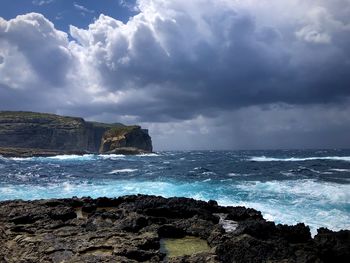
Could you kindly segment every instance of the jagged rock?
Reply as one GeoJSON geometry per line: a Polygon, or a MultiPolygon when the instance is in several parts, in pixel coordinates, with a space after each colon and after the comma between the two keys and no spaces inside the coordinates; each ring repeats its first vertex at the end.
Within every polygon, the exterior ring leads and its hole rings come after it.
{"type": "Polygon", "coordinates": [[[320,255],[321,259],[327,262],[349,262],[350,256],[350,231],[344,231],[334,232],[324,228],[318,229],[318,233],[315,237],[315,241],[317,245],[320,255]]]}
{"type": "Polygon", "coordinates": [[[216,262],[283,262],[287,263],[312,262],[350,262],[350,230],[335,232],[321,228],[315,238],[311,238],[309,228],[302,223],[294,226],[278,225],[264,220],[258,211],[242,207],[236,208],[219,206],[213,201],[208,203],[185,198],[166,198],[154,196],[133,195],[116,198],[82,198],[23,201],[19,200],[0,202],[0,262],[18,262],[164,262],[216,262]],[[196,253],[168,258],[161,249],[161,238],[180,238],[190,236],[206,240],[210,250],[196,253]],[[238,226],[231,232],[226,232],[219,221],[218,214],[231,215],[238,226]]]}

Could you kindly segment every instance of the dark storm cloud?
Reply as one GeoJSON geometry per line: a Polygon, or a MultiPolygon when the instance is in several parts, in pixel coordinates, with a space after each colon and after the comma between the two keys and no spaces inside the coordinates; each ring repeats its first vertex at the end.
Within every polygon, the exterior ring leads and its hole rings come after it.
{"type": "MultiPolygon", "coordinates": [[[[309,14],[305,9],[297,12],[310,16],[309,20],[301,21],[296,18],[288,24],[288,31],[283,32],[285,24],[270,26],[258,23],[255,14],[220,8],[197,11],[200,16],[191,16],[193,10],[187,6],[178,6],[170,4],[163,4],[176,13],[167,12],[165,7],[160,6],[156,14],[149,14],[146,10],[126,25],[116,25],[112,31],[109,27],[114,23],[113,19],[105,17],[99,19],[92,30],[79,30],[72,27],[71,34],[83,44],[94,47],[101,43],[104,48],[95,50],[88,54],[95,57],[96,66],[101,74],[102,85],[112,92],[126,90],[132,87],[145,90],[154,100],[146,102],[137,102],[144,106],[135,109],[134,105],[125,110],[148,120],[157,120],[164,116],[169,118],[188,119],[199,113],[205,114],[208,108],[212,110],[231,109],[254,105],[276,103],[303,104],[328,103],[341,101],[349,95],[350,71],[349,33],[349,24],[336,20],[335,14],[329,14],[327,9],[320,9],[316,6],[309,14]]],[[[123,111],[123,102],[117,106],[123,111]]],[[[211,7],[212,1],[207,1],[211,7]]]]}
{"type": "Polygon", "coordinates": [[[350,11],[348,0],[340,0],[332,2],[320,0],[302,1],[255,1],[197,0],[191,1],[139,0],[135,8],[139,13],[125,23],[108,16],[102,15],[86,29],[70,26],[71,41],[66,33],[56,30],[52,23],[39,14],[27,14],[8,21],[0,19],[0,102],[3,109],[37,110],[82,116],[94,119],[145,123],[155,131],[170,136],[167,132],[193,125],[194,129],[188,128],[188,134],[202,134],[204,139],[222,131],[225,142],[229,141],[230,135],[240,137],[248,144],[255,138],[265,137],[267,145],[284,134],[294,134],[296,139],[313,133],[320,139],[331,133],[332,129],[318,124],[317,113],[323,116],[325,122],[334,123],[338,130],[348,131],[349,119],[344,117],[347,111],[350,94],[350,19],[347,15],[350,11]],[[254,123],[258,123],[269,132],[257,135],[254,123]],[[280,127],[291,127],[287,132],[280,127]],[[267,117],[273,120],[260,122],[267,117]],[[239,129],[228,123],[238,124],[239,129]],[[225,124],[220,131],[220,122],[225,124]],[[316,132],[317,127],[325,132],[316,132]],[[338,114],[327,114],[331,111],[338,114]]]}

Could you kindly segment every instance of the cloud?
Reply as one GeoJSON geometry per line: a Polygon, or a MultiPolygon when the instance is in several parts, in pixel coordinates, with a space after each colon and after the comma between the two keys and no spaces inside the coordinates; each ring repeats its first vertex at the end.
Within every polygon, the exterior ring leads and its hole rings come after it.
{"type": "MultiPolygon", "coordinates": [[[[27,14],[8,21],[0,19],[0,42],[2,62],[0,66],[0,101],[3,108],[39,110],[84,116],[92,119],[133,122],[141,122],[152,127],[160,127],[164,130],[176,127],[199,126],[194,132],[207,139],[219,130],[210,127],[223,120],[229,131],[235,121],[244,128],[243,115],[251,119],[252,130],[257,129],[252,123],[258,123],[263,128],[277,130],[279,126],[287,127],[289,122],[279,119],[266,122],[266,118],[274,118],[292,112],[281,109],[287,106],[292,108],[302,124],[305,119],[311,122],[316,135],[319,125],[311,121],[316,115],[315,106],[321,115],[333,109],[340,114],[331,116],[337,121],[342,122],[346,131],[348,122],[343,113],[349,109],[340,107],[349,103],[350,89],[350,24],[348,0],[327,1],[323,0],[301,1],[255,0],[239,1],[217,0],[170,1],[162,0],[138,0],[137,5],[138,13],[126,23],[102,14],[86,29],[70,26],[70,40],[67,34],[56,29],[53,24],[40,14],[27,14]]],[[[256,134],[271,143],[273,138],[265,134],[237,132],[235,136],[245,136],[247,145],[256,134]]],[[[306,132],[294,126],[287,132],[298,139],[306,132]]],[[[225,133],[224,141],[229,139],[229,133],[225,133]]],[[[332,119],[324,117],[328,122],[332,119]]],[[[84,11],[80,5],[79,10],[84,11]]]]}
{"type": "MultiPolygon", "coordinates": [[[[110,17],[102,16],[85,31],[71,26],[71,34],[88,52],[87,56],[94,57],[95,66],[101,74],[102,85],[111,92],[119,92],[124,89],[144,90],[157,102],[161,113],[176,118],[187,118],[181,114],[185,110],[191,116],[209,108],[232,109],[251,105],[283,102],[292,104],[321,103],[342,99],[343,95],[350,95],[346,85],[350,81],[344,74],[348,69],[349,51],[337,38],[337,34],[349,32],[348,24],[337,20],[328,13],[318,7],[292,10],[298,19],[290,22],[289,17],[274,26],[270,20],[258,24],[259,13],[253,13],[248,7],[224,1],[192,1],[188,3],[184,1],[139,1],[140,14],[136,16],[125,25],[110,17]],[[325,44],[315,50],[313,44],[325,44]],[[310,15],[308,20],[301,19],[305,15],[310,15]],[[171,96],[176,103],[168,103],[171,96]],[[198,8],[199,3],[206,7],[198,8]]],[[[152,108],[148,115],[156,116],[152,108]]]]}
{"type": "Polygon", "coordinates": [[[34,5],[40,6],[45,5],[47,5],[52,3],[56,0],[33,0],[32,3],[34,5]]]}
{"type": "Polygon", "coordinates": [[[131,11],[139,11],[137,4],[136,5],[135,0],[119,0],[119,5],[128,9],[131,11]]]}
{"type": "Polygon", "coordinates": [[[92,10],[91,10],[87,8],[82,5],[80,5],[76,3],[73,4],[73,5],[76,10],[77,8],[77,10],[82,12],[83,13],[93,13],[96,11],[92,10]]]}

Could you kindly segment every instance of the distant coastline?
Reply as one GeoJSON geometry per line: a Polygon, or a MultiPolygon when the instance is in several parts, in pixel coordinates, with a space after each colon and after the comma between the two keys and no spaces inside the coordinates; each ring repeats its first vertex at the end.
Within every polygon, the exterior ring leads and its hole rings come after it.
{"type": "Polygon", "coordinates": [[[94,122],[88,122],[81,118],[62,116],[51,114],[31,112],[11,111],[0,111],[0,155],[6,156],[17,157],[50,156],[64,154],[107,153],[122,154],[136,154],[152,152],[153,148],[151,138],[146,130],[137,125],[127,126],[120,123],[109,124],[94,122]]]}

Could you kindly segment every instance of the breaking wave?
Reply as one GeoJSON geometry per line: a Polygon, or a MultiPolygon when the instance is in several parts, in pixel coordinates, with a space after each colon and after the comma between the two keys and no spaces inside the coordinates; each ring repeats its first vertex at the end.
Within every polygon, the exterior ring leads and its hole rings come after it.
{"type": "Polygon", "coordinates": [[[350,228],[350,151],[328,151],[323,152],[309,151],[275,151],[271,152],[263,151],[223,152],[218,151],[198,152],[161,152],[157,154],[150,154],[131,156],[113,154],[109,155],[61,155],[53,157],[11,158],[0,157],[0,200],[19,199],[63,198],[75,196],[110,197],[133,194],[146,194],[159,195],[167,197],[180,196],[204,200],[217,200],[220,205],[242,205],[260,210],[266,219],[285,224],[305,223],[311,227],[314,234],[318,227],[326,227],[336,230],[350,228]],[[305,161],[302,165],[296,161],[305,161]],[[251,159],[257,162],[246,162],[251,159]]]}
{"type": "Polygon", "coordinates": [[[279,162],[297,162],[304,161],[323,160],[343,161],[345,161],[350,162],[350,156],[342,156],[344,157],[339,156],[335,156],[317,157],[312,157],[300,158],[296,157],[286,158],[278,158],[262,156],[258,156],[256,157],[252,157],[248,159],[249,161],[264,162],[274,162],[272,161],[279,162]]]}
{"type": "Polygon", "coordinates": [[[114,170],[108,173],[111,174],[126,173],[132,173],[138,171],[138,169],[116,169],[118,170],[114,170]]]}

